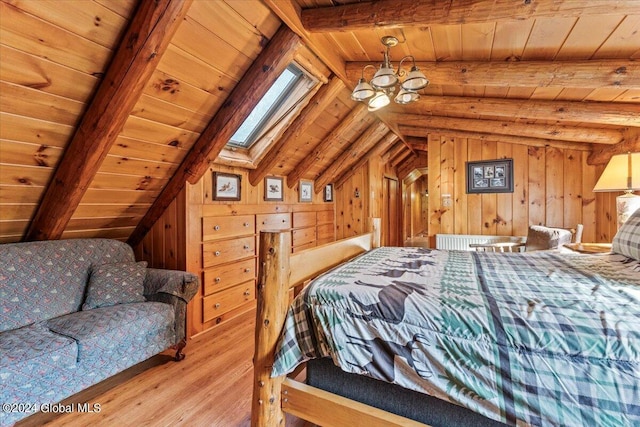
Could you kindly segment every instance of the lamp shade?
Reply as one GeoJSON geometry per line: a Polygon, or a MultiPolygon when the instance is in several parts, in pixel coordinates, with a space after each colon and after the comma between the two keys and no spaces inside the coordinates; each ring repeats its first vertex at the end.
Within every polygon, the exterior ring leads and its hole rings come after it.
{"type": "Polygon", "coordinates": [[[376,111],[381,108],[382,108],[390,103],[390,100],[386,93],[382,92],[383,91],[379,91],[368,101],[368,111],[372,112],[376,111]]]}
{"type": "Polygon", "coordinates": [[[351,96],[352,100],[357,101],[363,101],[375,95],[375,91],[374,90],[369,83],[367,83],[362,77],[353,91],[351,96]]]}
{"type": "Polygon", "coordinates": [[[620,154],[612,156],[604,171],[598,180],[593,190],[594,192],[617,191],[633,191],[640,190],[640,152],[638,153],[632,153],[620,154]]]}
{"type": "Polygon", "coordinates": [[[415,92],[406,90],[403,87],[394,99],[395,102],[399,104],[407,104],[416,101],[420,98],[419,94],[415,92]]]}
{"type": "Polygon", "coordinates": [[[429,83],[429,81],[419,69],[414,65],[411,70],[402,84],[402,88],[406,90],[411,90],[416,91],[425,88],[429,83]]]}
{"type": "Polygon", "coordinates": [[[394,69],[386,65],[382,65],[378,71],[375,74],[371,81],[372,85],[377,88],[389,88],[396,85],[398,78],[395,73],[394,69]]]}

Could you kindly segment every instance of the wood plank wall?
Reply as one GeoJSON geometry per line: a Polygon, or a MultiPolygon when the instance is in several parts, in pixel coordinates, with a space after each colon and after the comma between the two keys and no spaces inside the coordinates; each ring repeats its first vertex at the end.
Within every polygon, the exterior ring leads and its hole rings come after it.
{"type": "Polygon", "coordinates": [[[529,224],[536,224],[561,227],[573,227],[579,223],[584,224],[583,242],[610,242],[615,232],[615,205],[611,199],[615,199],[615,194],[604,193],[597,195],[591,191],[601,171],[598,167],[587,164],[589,149],[587,145],[582,149],[572,149],[550,146],[543,147],[451,137],[443,135],[430,135],[428,139],[429,158],[428,162],[429,174],[429,235],[434,241],[436,233],[503,235],[526,235],[529,224]],[[489,160],[501,158],[514,158],[514,192],[498,194],[466,194],[465,165],[467,161],[489,160]],[[453,205],[449,209],[442,206],[442,194],[451,194],[453,205]]]}

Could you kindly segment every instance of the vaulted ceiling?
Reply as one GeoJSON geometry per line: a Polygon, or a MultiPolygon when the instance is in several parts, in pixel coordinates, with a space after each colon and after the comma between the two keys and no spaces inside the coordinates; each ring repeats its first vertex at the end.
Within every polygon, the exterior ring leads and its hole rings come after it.
{"type": "Polygon", "coordinates": [[[430,133],[531,144],[591,144],[591,162],[604,163],[612,153],[640,148],[640,1],[593,0],[462,0],[447,2],[405,0],[368,2],[324,0],[146,0],[1,0],[0,5],[0,242],[47,238],[101,236],[138,242],[186,182],[196,182],[213,162],[248,168],[251,182],[258,182],[267,174],[285,175],[291,187],[301,178],[316,180],[316,187],[343,179],[348,170],[372,152],[383,154],[392,165],[407,174],[427,156],[425,139],[430,133]],[[225,144],[277,76],[293,59],[322,84],[283,120],[257,152],[225,149],[225,144]],[[412,54],[430,81],[416,104],[392,105],[374,114],[349,98],[365,64],[379,64],[382,58],[381,36],[393,35],[402,42],[390,50],[393,62],[412,54]]]}

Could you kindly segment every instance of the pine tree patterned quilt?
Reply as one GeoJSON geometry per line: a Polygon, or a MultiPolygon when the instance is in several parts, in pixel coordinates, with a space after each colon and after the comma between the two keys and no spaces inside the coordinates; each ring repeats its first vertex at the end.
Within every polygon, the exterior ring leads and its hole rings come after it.
{"type": "Polygon", "coordinates": [[[311,358],[330,357],[343,371],[366,375],[446,400],[510,425],[619,426],[640,426],[640,263],[619,255],[562,254],[552,251],[504,254],[384,247],[369,252],[319,277],[298,296],[289,311],[276,356],[273,376],[289,373],[300,363],[311,358]]]}

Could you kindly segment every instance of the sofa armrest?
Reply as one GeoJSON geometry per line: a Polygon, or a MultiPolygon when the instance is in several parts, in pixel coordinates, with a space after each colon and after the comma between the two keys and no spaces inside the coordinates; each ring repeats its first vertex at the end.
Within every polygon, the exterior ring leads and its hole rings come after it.
{"type": "Polygon", "coordinates": [[[199,281],[197,276],[191,273],[174,270],[168,270],[148,268],[144,283],[144,296],[150,301],[162,302],[172,305],[175,311],[175,344],[179,343],[186,338],[186,310],[187,304],[195,295],[199,287],[199,281]]]}

